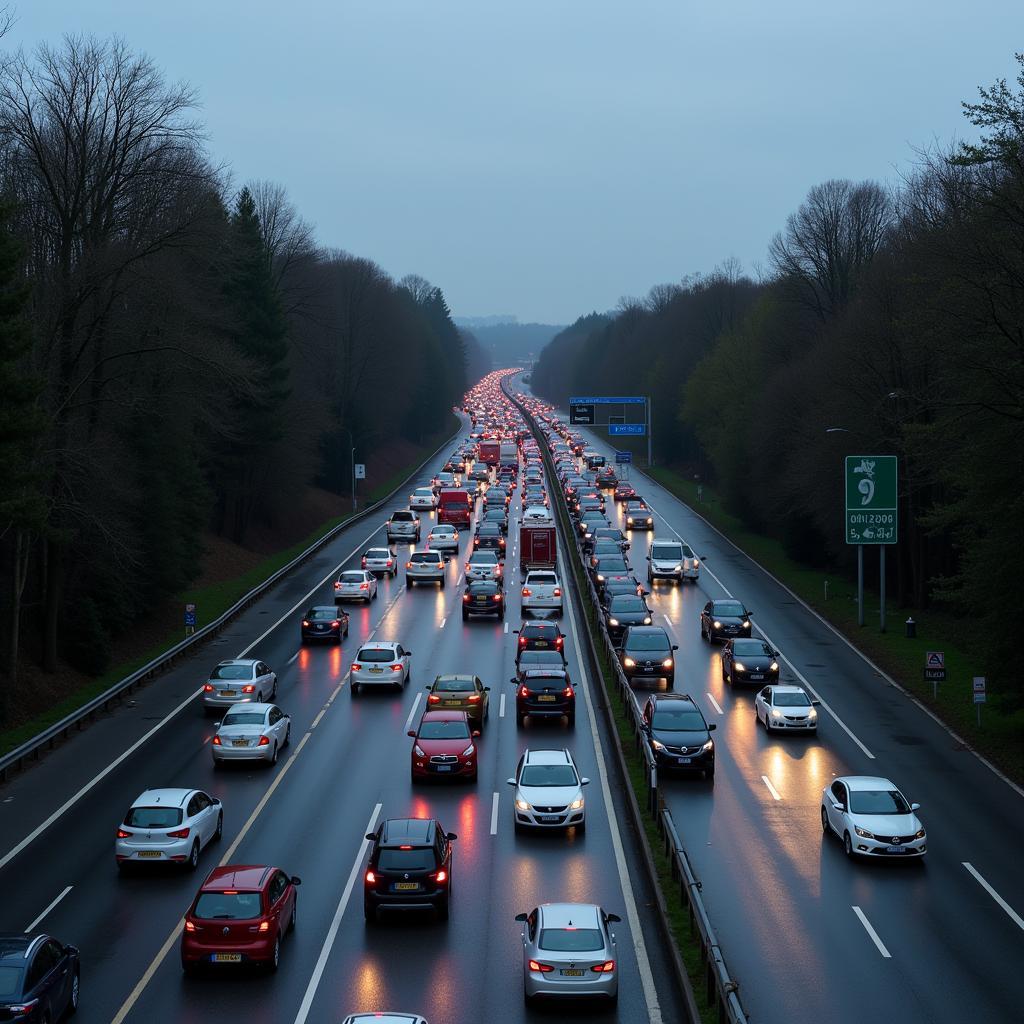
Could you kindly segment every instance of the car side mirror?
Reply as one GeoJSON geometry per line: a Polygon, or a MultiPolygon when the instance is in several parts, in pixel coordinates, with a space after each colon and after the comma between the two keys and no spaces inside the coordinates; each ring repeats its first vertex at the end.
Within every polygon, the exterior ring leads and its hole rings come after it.
{"type": "Polygon", "coordinates": [[[426,685],[425,687],[424,685],[424,690],[429,691],[433,690],[432,689],[432,685],[426,685]]]}
{"type": "Polygon", "coordinates": [[[221,727],[221,721],[218,721],[214,722],[214,727],[218,729],[221,727]]]}
{"type": "Polygon", "coordinates": [[[641,732],[642,731],[649,734],[651,731],[651,724],[647,722],[642,722],[640,725],[641,732]]]}
{"type": "Polygon", "coordinates": [[[514,630],[513,629],[513,633],[518,634],[520,633],[520,630],[518,629],[514,630]]]}
{"type": "Polygon", "coordinates": [[[621,917],[615,914],[607,914],[607,921],[610,923],[621,923],[621,917]]]}
{"type": "Polygon", "coordinates": [[[718,728],[716,723],[710,723],[707,727],[709,732],[714,731],[718,728]]]}
{"type": "Polygon", "coordinates": [[[679,646],[675,644],[673,645],[672,646],[672,650],[675,651],[679,649],[679,646]]]}
{"type": "Polygon", "coordinates": [[[215,805],[221,805],[222,802],[220,798],[212,797],[212,803],[215,805]]]}
{"type": "Polygon", "coordinates": [[[918,803],[911,803],[910,807],[912,811],[916,811],[919,810],[921,805],[918,803]]]}
{"type": "Polygon", "coordinates": [[[518,685],[518,680],[514,677],[508,681],[514,685],[518,685]]]}
{"type": "Polygon", "coordinates": [[[291,876],[290,881],[292,885],[296,886],[301,885],[301,878],[297,876],[291,876]]]}
{"type": "Polygon", "coordinates": [[[752,618],[754,614],[754,613],[750,611],[746,611],[745,613],[745,617],[748,618],[752,618]]]}
{"type": "Polygon", "coordinates": [[[416,731],[412,730],[410,730],[406,733],[409,737],[414,738],[417,736],[416,731]]]}
{"type": "Polygon", "coordinates": [[[490,691],[490,686],[484,686],[484,691],[490,691]]]}
{"type": "Polygon", "coordinates": [[[527,920],[527,913],[519,913],[514,918],[517,922],[521,922],[525,923],[527,920]]]}
{"type": "Polygon", "coordinates": [[[458,835],[453,832],[446,833],[446,838],[450,841],[454,841],[458,839],[458,835]]]}
{"type": "Polygon", "coordinates": [[[514,778],[510,778],[506,780],[507,785],[512,785],[512,786],[516,785],[516,781],[514,778]]]}
{"type": "Polygon", "coordinates": [[[651,560],[651,556],[649,555],[647,555],[646,558],[647,561],[649,561],[651,560]]]}
{"type": "Polygon", "coordinates": [[[814,698],[811,702],[812,706],[820,706],[822,701],[815,699],[814,698]]]}
{"type": "Polygon", "coordinates": [[[580,781],[581,786],[585,786],[590,784],[590,779],[586,777],[582,777],[580,781]]]}
{"type": "Polygon", "coordinates": [[[375,841],[377,837],[376,838],[376,833],[368,833],[364,836],[366,840],[375,841]]]}

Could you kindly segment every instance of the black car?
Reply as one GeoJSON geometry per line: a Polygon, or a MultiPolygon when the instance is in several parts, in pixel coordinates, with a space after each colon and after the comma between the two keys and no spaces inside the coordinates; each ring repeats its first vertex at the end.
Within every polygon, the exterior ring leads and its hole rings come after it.
{"type": "Polygon", "coordinates": [[[590,568],[595,567],[599,558],[607,556],[625,558],[623,550],[619,544],[612,538],[601,538],[593,537],[590,542],[585,544],[584,548],[587,553],[587,563],[590,568]]]}
{"type": "Polygon", "coordinates": [[[80,956],[78,948],[63,944],[49,935],[0,934],[0,1021],[57,1021],[78,1011],[80,979],[80,956]]]}
{"type": "Polygon", "coordinates": [[[634,577],[625,577],[617,576],[606,580],[600,595],[602,605],[606,605],[613,598],[624,594],[644,596],[650,593],[641,587],[634,577]]]}
{"type": "Polygon", "coordinates": [[[652,530],[654,526],[652,513],[644,501],[635,499],[626,501],[623,507],[626,525],[628,530],[652,530]]]}
{"type": "Polygon", "coordinates": [[[567,671],[567,663],[563,652],[554,648],[546,649],[517,649],[516,667],[517,677],[521,681],[527,671],[542,669],[552,669],[558,671],[567,671]]]}
{"type": "Polygon", "coordinates": [[[484,523],[492,523],[497,525],[503,534],[507,534],[508,528],[508,511],[503,504],[489,506],[484,513],[481,522],[484,523]]]}
{"type": "Polygon", "coordinates": [[[624,632],[619,653],[620,663],[627,678],[642,677],[667,678],[668,690],[674,686],[675,661],[673,652],[679,647],[671,643],[667,633],[662,627],[650,625],[628,626],[624,632]]]}
{"type": "Polygon", "coordinates": [[[471,615],[495,615],[499,619],[504,619],[505,612],[502,588],[498,583],[492,580],[476,580],[468,583],[463,594],[462,615],[463,621],[467,621],[471,615]]]}
{"type": "Polygon", "coordinates": [[[303,616],[301,628],[301,639],[303,643],[316,640],[325,640],[341,644],[343,637],[348,637],[349,627],[349,614],[341,609],[332,605],[330,606],[312,606],[303,616]]]}
{"type": "Polygon", "coordinates": [[[482,499],[482,503],[484,510],[494,507],[507,507],[511,501],[512,490],[501,484],[490,486],[484,493],[482,499]]]}
{"type": "Polygon", "coordinates": [[[648,698],[642,713],[642,727],[659,769],[698,770],[703,771],[705,778],[713,779],[715,767],[715,745],[709,733],[717,728],[715,724],[708,724],[696,702],[689,695],[657,694],[648,698]]]}
{"type": "Polygon", "coordinates": [[[742,602],[732,599],[723,599],[708,602],[701,611],[700,620],[701,637],[709,642],[736,637],[751,637],[751,620],[752,613],[746,610],[742,602]]]}
{"type": "Polygon", "coordinates": [[[517,664],[520,653],[528,649],[541,650],[552,650],[563,651],[565,635],[561,631],[557,623],[549,620],[525,620],[515,632],[519,637],[516,650],[517,664]]]}
{"type": "Polygon", "coordinates": [[[517,724],[522,727],[527,716],[534,718],[546,717],[557,718],[566,717],[570,728],[575,725],[575,690],[566,672],[544,668],[528,670],[520,678],[514,678],[510,681],[516,685],[516,710],[517,724]]]}
{"type": "Polygon", "coordinates": [[[498,554],[500,558],[504,558],[506,550],[506,540],[499,525],[493,522],[483,522],[478,525],[474,540],[474,549],[493,550],[498,554]]]}
{"type": "Polygon", "coordinates": [[[779,679],[779,652],[762,640],[754,638],[737,638],[728,640],[722,651],[722,679],[731,683],[755,683],[760,686],[765,683],[777,683],[779,679]]]}
{"type": "Polygon", "coordinates": [[[376,923],[380,910],[433,909],[441,920],[447,920],[449,913],[452,863],[452,842],[458,838],[455,833],[446,833],[437,819],[406,818],[384,820],[375,833],[369,833],[366,837],[372,844],[364,878],[364,915],[367,923],[376,923]]]}
{"type": "Polygon", "coordinates": [[[599,595],[603,589],[606,582],[613,578],[623,578],[632,581],[634,588],[640,585],[632,575],[629,565],[621,554],[602,555],[596,562],[587,567],[599,595]]]}
{"type": "Polygon", "coordinates": [[[604,616],[605,627],[610,639],[614,642],[620,639],[627,627],[637,625],[650,625],[652,621],[652,613],[643,598],[634,592],[614,596],[602,609],[604,616]]]}
{"type": "Polygon", "coordinates": [[[585,538],[583,543],[584,551],[591,550],[594,545],[600,540],[613,540],[618,543],[621,551],[624,552],[630,548],[630,544],[619,528],[609,525],[607,526],[599,526],[593,530],[590,540],[585,538]]]}

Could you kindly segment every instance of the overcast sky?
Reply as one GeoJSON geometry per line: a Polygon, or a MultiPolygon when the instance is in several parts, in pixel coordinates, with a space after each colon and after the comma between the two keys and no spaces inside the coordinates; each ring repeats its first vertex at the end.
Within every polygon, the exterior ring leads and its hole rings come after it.
{"type": "Polygon", "coordinates": [[[763,262],[769,240],[812,185],[832,177],[894,181],[919,147],[969,131],[959,101],[976,97],[976,86],[1016,74],[1013,51],[1024,47],[1024,0],[673,0],[515,0],[61,0],[12,0],[18,21],[4,44],[32,46],[71,33],[117,34],[155,59],[171,79],[186,78],[201,94],[212,154],[229,165],[237,182],[259,177],[282,182],[323,243],[374,259],[396,278],[413,271],[442,286],[456,315],[516,314],[522,320],[564,322],[734,257],[750,272],[763,262]]]}

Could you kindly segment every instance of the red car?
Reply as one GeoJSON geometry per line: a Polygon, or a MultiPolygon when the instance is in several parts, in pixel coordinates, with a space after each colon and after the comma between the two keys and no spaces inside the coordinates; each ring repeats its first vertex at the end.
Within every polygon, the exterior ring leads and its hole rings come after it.
{"type": "Polygon", "coordinates": [[[430,778],[459,777],[477,781],[477,753],[474,740],[481,735],[479,730],[472,730],[465,711],[426,711],[422,716],[418,730],[410,730],[408,735],[414,739],[411,755],[411,776],[413,781],[430,778]]]}
{"type": "Polygon", "coordinates": [[[295,925],[298,878],[274,867],[242,865],[227,865],[215,868],[206,879],[185,917],[181,946],[181,962],[184,973],[192,973],[205,965],[228,964],[259,964],[273,971],[279,966],[281,940],[295,925]]]}
{"type": "Polygon", "coordinates": [[[613,493],[613,497],[616,502],[620,501],[629,500],[635,497],[636,493],[635,488],[627,482],[619,482],[616,486],[613,493]]]}

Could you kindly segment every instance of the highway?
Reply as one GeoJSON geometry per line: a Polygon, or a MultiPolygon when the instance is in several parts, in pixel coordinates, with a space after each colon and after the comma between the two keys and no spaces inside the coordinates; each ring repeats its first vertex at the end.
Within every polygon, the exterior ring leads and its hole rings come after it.
{"type": "MultiPolygon", "coordinates": [[[[657,583],[647,602],[678,645],[675,690],[696,696],[709,722],[716,722],[717,773],[713,784],[698,777],[659,778],[660,789],[703,886],[702,895],[751,1021],[820,1022],[1006,1022],[1022,1019],[1024,998],[1024,881],[1017,861],[1024,836],[1024,794],[984,765],[911,699],[890,684],[819,618],[673,496],[634,468],[629,479],[655,512],[655,531],[632,533],[631,563],[639,579],[646,580],[646,552],[652,537],[683,537],[704,560],[699,584],[657,583]],[[706,600],[729,596],[741,599],[754,613],[755,630],[784,654],[782,682],[802,683],[823,700],[818,736],[767,736],[753,714],[754,688],[735,690],[722,680],[719,653],[699,637],[699,612],[706,600]],[[823,838],[819,817],[820,793],[834,775],[879,775],[891,778],[911,801],[920,802],[930,847],[924,863],[849,863],[836,837],[823,838]]],[[[613,461],[614,448],[596,430],[583,430],[589,444],[613,461]]],[[[625,531],[620,512],[609,498],[608,516],[625,531]]],[[[642,702],[646,684],[636,683],[642,702]]]]}
{"type": "MultiPolygon", "coordinates": [[[[403,576],[381,582],[379,599],[367,607],[350,606],[351,634],[341,647],[301,647],[298,622],[306,605],[331,602],[331,583],[339,567],[356,567],[365,547],[384,543],[383,525],[390,508],[347,530],[197,652],[0,789],[0,885],[4,930],[44,930],[82,949],[82,1022],[237,1020],[259,1022],[339,1021],[349,1012],[391,1009],[422,1013],[433,1024],[465,1024],[553,1019],[551,1013],[523,1007],[520,928],[513,915],[546,900],[594,901],[623,918],[616,927],[621,980],[618,1010],[585,1008],[585,1019],[680,1023],[685,1018],[664,957],[636,854],[616,780],[608,777],[601,749],[608,744],[580,658],[575,616],[562,619],[582,706],[574,731],[544,723],[517,731],[514,713],[514,634],[519,618],[518,587],[510,586],[506,623],[461,620],[461,576],[469,535],[448,568],[445,588],[404,589],[403,576]],[[297,930],[285,942],[277,974],[229,970],[219,977],[184,978],[177,956],[181,918],[203,878],[217,862],[277,865],[300,878],[297,930]],[[429,814],[456,834],[451,921],[406,918],[366,928],[360,900],[368,833],[382,818],[429,814]],[[274,768],[213,768],[208,747],[215,727],[202,713],[197,693],[216,660],[247,655],[264,659],[279,675],[278,703],[292,716],[292,743],[274,768]],[[174,870],[118,875],[113,856],[114,831],[133,798],[151,785],[199,787],[222,799],[225,810],[224,838],[204,851],[194,875],[174,870]],[[425,702],[424,687],[438,672],[475,672],[491,686],[491,716],[480,743],[480,779],[475,785],[411,786],[408,728],[415,727],[425,702]],[[514,836],[508,779],[527,744],[570,747],[582,773],[593,780],[587,791],[587,834],[514,836]],[[412,651],[412,684],[401,693],[350,698],[346,670],[361,639],[397,639],[412,651]]],[[[408,488],[428,483],[446,456],[439,456],[408,488]]],[[[512,547],[509,576],[518,581],[512,547]]],[[[392,508],[407,507],[402,493],[392,508]]]]}

